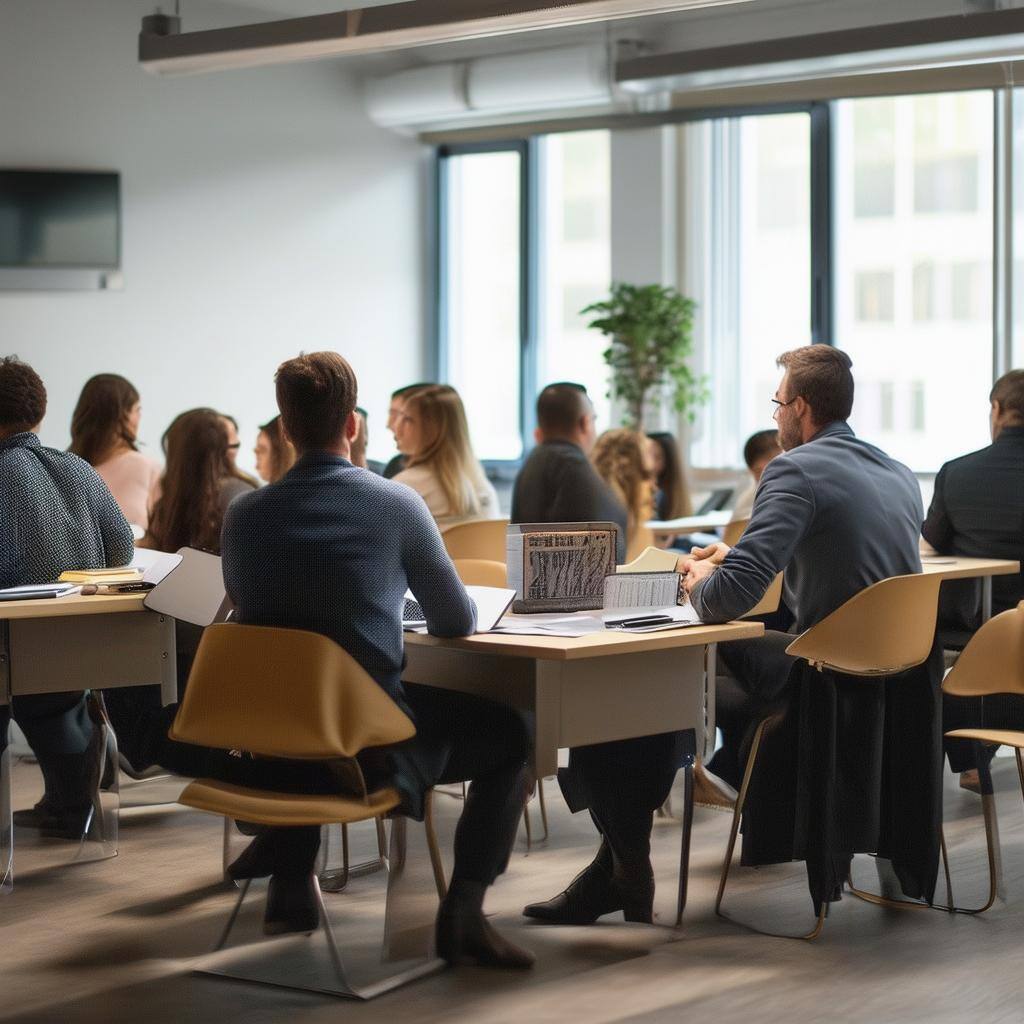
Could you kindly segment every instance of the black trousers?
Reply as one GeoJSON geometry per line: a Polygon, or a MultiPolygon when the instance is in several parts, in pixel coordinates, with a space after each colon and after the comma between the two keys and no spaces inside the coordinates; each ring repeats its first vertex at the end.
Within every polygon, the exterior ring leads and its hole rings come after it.
{"type": "Polygon", "coordinates": [[[748,752],[753,733],[760,721],[784,704],[788,694],[789,675],[795,659],[785,653],[785,649],[794,638],[792,634],[768,631],[763,636],[747,640],[729,641],[718,646],[718,658],[727,675],[719,674],[716,687],[715,715],[717,727],[722,730],[723,744],[708,765],[710,770],[738,790],[741,784],[748,752]]]}
{"type": "MultiPolygon", "coordinates": [[[[943,732],[967,728],[980,728],[1024,731],[1024,696],[1015,694],[994,694],[989,696],[962,698],[943,693],[943,732]]],[[[957,773],[977,768],[974,741],[946,738],[943,744],[952,771],[957,773]]],[[[996,746],[983,750],[986,762],[990,762],[995,753],[996,746]]]]}
{"type": "Polygon", "coordinates": [[[8,742],[8,730],[11,717],[18,723],[39,763],[46,785],[47,799],[57,807],[76,808],[88,805],[91,799],[85,755],[93,735],[93,726],[87,711],[85,691],[54,693],[14,697],[12,708],[0,707],[0,754],[5,750],[8,742]]]}
{"type": "MultiPolygon", "coordinates": [[[[467,798],[455,833],[452,881],[469,881],[489,885],[506,869],[531,780],[526,766],[532,745],[529,727],[520,713],[506,706],[466,694],[411,684],[406,690],[406,700],[416,724],[417,735],[402,746],[403,752],[435,768],[429,784],[470,781],[467,798]]],[[[177,707],[171,704],[150,720],[148,741],[151,759],[178,774],[219,779],[231,783],[282,792],[330,793],[338,791],[338,773],[328,764],[230,756],[228,752],[174,742],[165,737],[177,707]]],[[[319,845],[319,828],[285,828],[271,830],[277,874],[303,874],[311,872],[319,845]]],[[[386,778],[373,778],[373,768],[366,769],[370,787],[388,783],[386,778]]],[[[384,759],[370,756],[367,764],[380,765],[384,759]]]]}
{"type": "Polygon", "coordinates": [[[588,809],[610,855],[613,872],[617,877],[637,879],[651,877],[650,842],[654,811],[667,800],[677,770],[685,763],[692,763],[694,740],[692,729],[574,748],[570,752],[569,768],[559,771],[559,781],[570,810],[588,809]]]}

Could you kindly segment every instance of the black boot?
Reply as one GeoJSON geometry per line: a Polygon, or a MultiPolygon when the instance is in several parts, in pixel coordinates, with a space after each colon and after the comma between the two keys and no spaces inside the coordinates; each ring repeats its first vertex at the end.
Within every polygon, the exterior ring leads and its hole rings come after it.
{"type": "Polygon", "coordinates": [[[271,876],[267,894],[263,930],[266,935],[279,935],[295,932],[308,933],[316,930],[319,925],[319,903],[317,897],[317,881],[311,872],[304,875],[276,874],[271,876]]]}
{"type": "Polygon", "coordinates": [[[482,909],[483,896],[486,888],[482,883],[454,880],[439,910],[436,925],[436,954],[453,966],[472,964],[488,967],[523,970],[533,967],[534,957],[530,952],[514,945],[493,928],[484,916],[482,909]]]}
{"type": "Polygon", "coordinates": [[[595,860],[576,877],[563,892],[547,901],[529,905],[522,910],[525,916],[550,923],[572,925],[586,925],[594,923],[599,917],[622,910],[626,921],[646,923],[652,922],[654,886],[653,876],[640,873],[635,877],[616,877],[613,872],[611,852],[603,842],[595,860]]]}
{"type": "Polygon", "coordinates": [[[272,835],[266,831],[262,831],[226,869],[227,875],[235,881],[267,877],[274,873],[275,861],[275,852],[272,835]]]}

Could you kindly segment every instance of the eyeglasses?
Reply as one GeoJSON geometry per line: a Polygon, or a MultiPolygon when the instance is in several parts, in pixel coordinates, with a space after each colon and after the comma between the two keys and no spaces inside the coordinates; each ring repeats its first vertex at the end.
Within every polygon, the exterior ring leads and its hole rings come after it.
{"type": "Polygon", "coordinates": [[[241,446],[241,442],[236,442],[234,443],[230,443],[226,446],[230,450],[238,450],[241,446]]]}
{"type": "Polygon", "coordinates": [[[783,401],[773,397],[771,400],[775,407],[773,410],[773,417],[776,415],[780,408],[785,407],[793,403],[798,396],[796,396],[788,401],[783,401]]]}

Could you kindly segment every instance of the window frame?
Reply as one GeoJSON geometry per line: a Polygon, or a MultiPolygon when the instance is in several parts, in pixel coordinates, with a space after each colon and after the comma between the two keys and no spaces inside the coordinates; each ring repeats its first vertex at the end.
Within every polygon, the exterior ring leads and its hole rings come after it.
{"type": "Polygon", "coordinates": [[[534,396],[536,391],[539,281],[539,224],[537,140],[532,138],[487,142],[443,145],[436,148],[434,156],[434,225],[432,334],[428,362],[432,377],[440,382],[447,381],[449,372],[447,339],[449,297],[446,271],[449,253],[448,219],[448,160],[454,157],[487,153],[514,152],[520,156],[519,234],[519,351],[520,361],[518,414],[522,453],[519,459],[480,459],[489,478],[500,481],[513,479],[528,452],[534,426],[534,396]]]}

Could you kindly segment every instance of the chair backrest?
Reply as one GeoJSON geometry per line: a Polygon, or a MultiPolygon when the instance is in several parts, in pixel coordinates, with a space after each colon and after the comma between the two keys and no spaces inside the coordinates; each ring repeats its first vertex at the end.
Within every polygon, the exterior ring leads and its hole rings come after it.
{"type": "Polygon", "coordinates": [[[503,588],[507,588],[507,571],[505,563],[482,559],[455,559],[454,564],[461,581],[468,586],[479,586],[503,588]]]}
{"type": "Polygon", "coordinates": [[[787,648],[787,653],[805,659],[814,666],[852,675],[871,676],[896,674],[921,664],[928,658],[934,642],[940,577],[932,574],[915,574],[884,579],[859,592],[828,616],[795,639],[787,648]]]}
{"type": "Polygon", "coordinates": [[[729,546],[734,546],[739,540],[749,524],[750,518],[735,520],[726,525],[723,532],[723,542],[729,546]]]}
{"type": "Polygon", "coordinates": [[[980,696],[996,693],[1024,693],[1024,600],[1017,607],[1001,613],[984,623],[968,643],[943,682],[943,691],[958,696],[980,696]]]}
{"type": "Polygon", "coordinates": [[[758,603],[748,612],[742,618],[772,614],[777,611],[781,602],[783,582],[783,573],[778,573],[758,603]]]}
{"type": "Polygon", "coordinates": [[[231,606],[226,594],[220,557],[194,548],[184,547],[177,552],[182,560],[144,597],[144,606],[148,609],[194,625],[205,627],[216,621],[223,621],[231,606]]]}
{"type": "Polygon", "coordinates": [[[194,663],[183,700],[169,734],[172,740],[222,749],[238,749],[265,756],[321,760],[353,756],[366,747],[402,742],[416,734],[412,722],[356,661],[335,642],[321,634],[299,630],[219,623],[205,630],[194,663]]]}
{"type": "Polygon", "coordinates": [[[637,525],[628,539],[627,546],[626,561],[628,562],[638,557],[649,547],[654,545],[654,533],[644,525],[637,525]]]}
{"type": "Polygon", "coordinates": [[[496,520],[476,520],[454,525],[443,532],[442,538],[449,555],[452,559],[480,559],[505,563],[507,546],[506,538],[509,521],[505,519],[496,520]]]}

